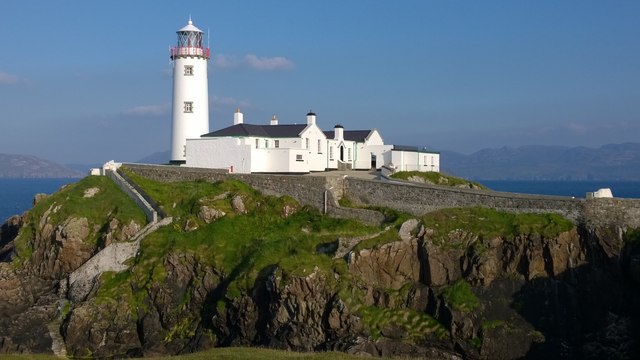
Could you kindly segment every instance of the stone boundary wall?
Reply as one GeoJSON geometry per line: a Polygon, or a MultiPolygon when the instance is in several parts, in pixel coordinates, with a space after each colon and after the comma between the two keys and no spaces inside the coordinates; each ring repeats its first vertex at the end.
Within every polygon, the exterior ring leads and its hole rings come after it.
{"type": "Polygon", "coordinates": [[[512,212],[557,213],[577,222],[581,217],[583,200],[566,197],[535,195],[529,195],[479,190],[462,189],[445,186],[412,183],[408,182],[367,180],[347,177],[344,181],[344,194],[357,204],[382,206],[404,211],[419,216],[427,212],[445,208],[481,206],[512,212]]]}
{"type": "Polygon", "coordinates": [[[125,173],[118,169],[117,174],[124,179],[129,186],[133,187],[139,196],[141,196],[145,202],[152,207],[154,211],[156,211],[158,217],[163,218],[167,217],[166,213],[162,210],[158,204],[137,184],[130,179],[125,173]]]}
{"type": "Polygon", "coordinates": [[[156,223],[158,220],[158,213],[150,203],[124,178],[117,172],[112,170],[106,170],[105,175],[114,181],[118,186],[123,191],[131,198],[135,201],[138,206],[143,210],[149,223],[156,223]]]}
{"type": "Polygon", "coordinates": [[[586,199],[583,209],[584,220],[587,225],[594,226],[618,225],[635,228],[640,228],[640,199],[603,198],[586,199]]]}
{"type": "Polygon", "coordinates": [[[523,213],[558,213],[577,223],[582,222],[595,225],[603,225],[614,224],[623,226],[640,227],[640,200],[632,199],[609,199],[603,198],[586,200],[567,197],[521,194],[480,190],[461,189],[444,186],[395,181],[366,180],[353,177],[252,174],[230,174],[225,170],[206,169],[156,165],[125,164],[125,167],[142,176],[159,181],[170,182],[204,179],[211,181],[234,179],[247,183],[265,194],[279,196],[286,195],[291,196],[303,204],[312,206],[322,211],[326,208],[328,213],[337,216],[359,219],[369,223],[380,222],[380,216],[370,211],[358,211],[337,206],[334,198],[346,196],[356,204],[389,207],[419,216],[427,212],[445,208],[459,207],[482,206],[510,212],[523,213]],[[325,205],[325,191],[329,192],[328,200],[325,205]]]}
{"type": "Polygon", "coordinates": [[[320,176],[278,175],[272,174],[235,174],[229,173],[225,170],[196,168],[161,165],[123,164],[123,166],[137,174],[153,180],[164,182],[193,181],[197,180],[220,181],[230,179],[235,179],[248,184],[267,195],[279,196],[288,195],[305,205],[312,206],[323,212],[324,207],[324,191],[328,190],[325,178],[320,176]]]}

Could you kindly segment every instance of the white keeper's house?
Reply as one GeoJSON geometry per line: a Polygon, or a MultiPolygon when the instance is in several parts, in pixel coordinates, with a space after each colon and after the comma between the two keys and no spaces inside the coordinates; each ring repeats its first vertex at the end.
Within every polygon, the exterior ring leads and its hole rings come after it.
{"type": "Polygon", "coordinates": [[[186,141],[186,167],[221,168],[240,173],[304,173],[337,169],[344,170],[359,170],[378,169],[383,166],[392,167],[399,171],[439,171],[439,153],[419,150],[415,148],[386,145],[378,130],[346,130],[340,125],[336,125],[332,131],[324,131],[317,125],[316,114],[312,112],[307,113],[305,124],[279,124],[275,115],[267,125],[246,124],[239,108],[234,115],[234,125],[186,141]]]}
{"type": "Polygon", "coordinates": [[[171,163],[191,167],[223,169],[239,173],[305,173],[337,169],[342,170],[352,169],[356,170],[379,169],[384,166],[400,171],[439,171],[439,153],[422,150],[417,148],[386,145],[378,130],[345,130],[342,125],[336,125],[332,131],[323,131],[316,122],[316,114],[310,111],[303,124],[279,124],[275,114],[268,125],[246,124],[239,108],[233,116],[233,125],[212,132],[208,130],[208,106],[207,63],[210,58],[210,49],[203,46],[203,33],[189,20],[187,25],[178,31],[178,45],[170,49],[173,62],[173,99],[171,163]]]}

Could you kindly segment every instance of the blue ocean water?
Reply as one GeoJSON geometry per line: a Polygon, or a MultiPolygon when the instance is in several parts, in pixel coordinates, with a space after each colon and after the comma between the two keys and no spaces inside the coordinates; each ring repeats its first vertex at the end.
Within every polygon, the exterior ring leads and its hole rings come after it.
{"type": "Polygon", "coordinates": [[[640,181],[519,181],[497,180],[477,180],[481,183],[493,190],[529,194],[555,195],[562,196],[572,196],[578,198],[585,198],[586,193],[596,191],[601,188],[611,188],[614,197],[619,198],[640,198],[640,181]]]}
{"type": "Polygon", "coordinates": [[[5,220],[13,215],[20,214],[32,207],[33,196],[37,193],[45,193],[50,194],[58,190],[61,186],[78,181],[79,179],[69,178],[71,179],[0,179],[0,224],[4,223],[5,220]]]}

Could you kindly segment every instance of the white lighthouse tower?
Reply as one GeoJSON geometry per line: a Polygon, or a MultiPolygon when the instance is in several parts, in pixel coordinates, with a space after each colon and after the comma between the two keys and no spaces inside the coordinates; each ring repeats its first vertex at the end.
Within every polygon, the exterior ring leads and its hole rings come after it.
{"type": "Polygon", "coordinates": [[[193,25],[190,17],[187,25],[177,31],[178,38],[177,46],[170,48],[170,54],[173,64],[173,86],[171,164],[184,164],[186,160],[186,138],[197,138],[209,132],[208,78],[207,73],[207,64],[210,57],[210,49],[203,46],[203,32],[193,25]]]}

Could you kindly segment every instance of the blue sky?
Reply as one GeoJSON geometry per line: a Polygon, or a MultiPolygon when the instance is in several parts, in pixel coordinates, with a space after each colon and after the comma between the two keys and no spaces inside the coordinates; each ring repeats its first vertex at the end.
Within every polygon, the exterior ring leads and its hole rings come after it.
{"type": "Polygon", "coordinates": [[[302,123],[309,108],[318,114],[319,125],[330,130],[337,122],[349,129],[379,128],[386,142],[470,153],[482,148],[536,144],[597,147],[603,144],[637,141],[640,127],[640,1],[338,1],[272,0],[236,1],[52,1],[7,0],[0,2],[0,152],[30,154],[64,163],[101,163],[108,160],[133,161],[170,147],[171,76],[168,48],[176,42],[176,32],[192,16],[194,24],[209,34],[213,57],[209,66],[210,126],[213,131],[231,124],[234,108],[241,106],[247,123],[267,123],[274,113],[282,123],[302,123]]]}

